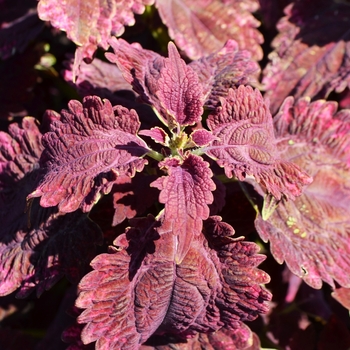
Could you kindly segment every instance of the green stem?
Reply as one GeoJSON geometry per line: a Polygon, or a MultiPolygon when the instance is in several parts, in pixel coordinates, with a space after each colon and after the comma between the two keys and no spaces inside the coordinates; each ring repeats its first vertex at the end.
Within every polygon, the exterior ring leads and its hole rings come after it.
{"type": "Polygon", "coordinates": [[[152,158],[158,161],[162,161],[164,158],[164,156],[160,153],[153,150],[151,150],[145,154],[152,158]]]}

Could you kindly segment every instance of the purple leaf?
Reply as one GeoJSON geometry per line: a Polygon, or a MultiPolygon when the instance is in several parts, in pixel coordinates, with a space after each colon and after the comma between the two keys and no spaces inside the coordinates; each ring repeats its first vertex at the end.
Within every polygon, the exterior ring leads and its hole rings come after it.
{"type": "Polygon", "coordinates": [[[256,77],[260,70],[260,69],[257,63],[251,59],[251,52],[244,50],[239,50],[237,42],[232,40],[228,40],[223,48],[205,57],[199,59],[190,63],[190,67],[196,72],[203,87],[203,92],[205,96],[205,106],[213,108],[219,103],[219,97],[226,97],[230,88],[238,87],[240,85],[252,84],[256,83],[256,77]]]}
{"type": "Polygon", "coordinates": [[[43,28],[43,24],[38,18],[36,9],[37,5],[37,0],[3,0],[0,4],[0,58],[6,59],[13,55],[16,52],[23,52],[28,44],[43,28]]]}
{"type": "Polygon", "coordinates": [[[141,158],[148,151],[147,146],[136,134],[140,125],[137,113],[133,110],[129,110],[121,106],[112,107],[108,100],[101,101],[98,97],[91,96],[84,98],[83,104],[77,101],[70,101],[68,110],[61,111],[61,121],[54,121],[51,125],[51,132],[45,134],[43,141],[45,148],[43,155],[43,162],[45,162],[46,174],[38,188],[27,198],[41,197],[40,203],[44,208],[57,205],[61,212],[72,212],[80,207],[84,212],[88,212],[98,200],[102,193],[106,194],[110,191],[114,180],[119,175],[134,176],[135,172],[142,170],[147,161],[141,158]]]}
{"type": "Polygon", "coordinates": [[[350,212],[350,176],[349,169],[350,125],[349,121],[350,111],[346,110],[336,113],[337,106],[336,102],[328,102],[321,100],[310,103],[310,99],[304,98],[299,100],[294,104],[293,98],[289,97],[284,103],[275,121],[278,140],[277,146],[283,158],[294,162],[314,177],[314,182],[305,188],[302,195],[294,201],[282,200],[266,222],[260,216],[256,222],[257,230],[264,241],[269,240],[272,254],[279,263],[285,261],[290,270],[314,288],[321,288],[323,280],[335,288],[334,280],[344,287],[350,287],[350,263],[348,257],[350,253],[350,237],[348,232],[350,212]]]}
{"type": "Polygon", "coordinates": [[[164,67],[162,68],[158,82],[159,89],[156,93],[162,106],[166,111],[168,124],[171,125],[177,123],[182,126],[192,125],[201,120],[201,116],[203,112],[203,99],[202,88],[197,75],[190,66],[187,65],[181,58],[174,44],[171,41],[168,45],[168,50],[169,58],[164,59],[164,67]]]}
{"type": "Polygon", "coordinates": [[[91,60],[98,45],[106,50],[109,48],[108,41],[113,35],[120,36],[124,31],[124,25],[130,26],[135,24],[134,13],[140,14],[144,13],[145,5],[151,5],[155,0],[125,0],[119,1],[115,0],[109,1],[105,1],[93,0],[89,1],[79,0],[68,0],[64,2],[58,2],[51,0],[40,0],[38,6],[39,17],[44,21],[50,21],[53,26],[67,32],[67,37],[81,47],[76,51],[75,62],[75,67],[73,70],[74,77],[82,60],[86,58],[91,60]]]}
{"type": "MultiPolygon", "coordinates": [[[[259,249],[255,244],[226,236],[222,238],[222,224],[217,217],[210,219],[205,229],[206,235],[211,237],[209,246],[203,235],[195,237],[186,256],[180,264],[175,264],[176,246],[176,239],[172,232],[165,232],[159,235],[160,223],[149,217],[134,222],[135,227],[129,228],[126,233],[116,239],[114,243],[116,247],[110,247],[110,254],[101,254],[94,259],[91,264],[94,270],[84,277],[79,286],[80,294],[75,305],[86,310],[78,318],[78,323],[87,323],[82,333],[82,339],[85,344],[96,341],[96,349],[136,349],[154,333],[184,336],[192,336],[199,332],[213,332],[225,327],[233,334],[240,334],[239,339],[247,344],[251,339],[251,330],[241,322],[255,319],[258,314],[268,310],[266,301],[271,298],[271,294],[258,285],[269,281],[267,274],[256,268],[266,257],[256,253],[259,249]]],[[[233,234],[233,228],[224,231],[228,234],[233,234]]]]}
{"type": "Polygon", "coordinates": [[[211,178],[212,174],[208,163],[198,156],[190,154],[183,162],[176,158],[168,158],[159,164],[160,167],[168,172],[168,176],[164,176],[159,178],[150,185],[157,188],[161,191],[159,198],[159,202],[165,204],[165,209],[163,226],[167,230],[171,230],[176,237],[178,246],[176,253],[176,262],[179,264],[186,255],[194,237],[201,234],[202,228],[202,220],[208,219],[209,213],[208,204],[213,203],[213,198],[212,191],[215,190],[215,184],[211,178]]]}
{"type": "Polygon", "coordinates": [[[349,85],[350,79],[350,41],[348,19],[350,15],[350,8],[347,3],[337,2],[307,0],[300,2],[294,2],[285,9],[286,17],[282,18],[278,24],[279,35],[274,40],[272,44],[276,50],[269,55],[270,61],[264,71],[263,83],[267,92],[265,96],[271,100],[271,112],[275,113],[283,101],[288,95],[292,95],[296,98],[307,96],[314,98],[326,98],[331,91],[341,92],[349,85]]]}
{"type": "Polygon", "coordinates": [[[247,175],[254,176],[255,180],[260,183],[274,196],[279,200],[283,193],[288,199],[300,195],[303,185],[310,183],[310,177],[300,170],[297,166],[290,162],[281,161],[276,150],[272,119],[268,106],[258,90],[254,90],[250,87],[240,86],[237,90],[230,89],[227,98],[220,98],[221,106],[216,109],[215,113],[210,115],[207,121],[208,125],[216,139],[207,148],[206,153],[211,157],[216,160],[219,165],[225,169],[225,174],[229,177],[235,176],[242,182],[247,175]]]}
{"type": "Polygon", "coordinates": [[[170,38],[174,39],[179,48],[185,51],[188,57],[192,59],[197,59],[212,53],[217,50],[221,49],[227,40],[232,39],[238,42],[241,49],[248,49],[256,60],[262,59],[262,50],[260,45],[263,41],[263,36],[255,29],[260,23],[250,14],[257,10],[259,6],[258,1],[254,0],[243,1],[241,0],[200,0],[195,2],[187,0],[156,0],[156,6],[164,24],[168,26],[170,38]]]}

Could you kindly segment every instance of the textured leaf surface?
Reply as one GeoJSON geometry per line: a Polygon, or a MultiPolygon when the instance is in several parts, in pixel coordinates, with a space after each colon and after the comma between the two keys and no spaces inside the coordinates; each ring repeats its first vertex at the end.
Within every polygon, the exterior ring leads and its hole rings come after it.
{"type": "Polygon", "coordinates": [[[227,98],[220,98],[221,106],[217,108],[215,112],[209,116],[207,123],[216,138],[207,149],[206,153],[211,157],[216,160],[219,165],[224,168],[228,177],[236,176],[242,182],[248,174],[254,176],[255,180],[260,183],[274,196],[279,200],[283,193],[286,197],[293,198],[301,193],[302,186],[310,182],[310,178],[292,163],[281,161],[275,145],[275,138],[273,132],[272,118],[267,104],[258,90],[254,90],[250,87],[240,86],[237,90],[230,89],[227,98]]]}
{"type": "Polygon", "coordinates": [[[238,44],[233,40],[228,40],[224,46],[224,47],[217,51],[190,63],[190,67],[197,73],[203,88],[203,92],[205,96],[205,106],[214,107],[219,103],[219,97],[226,97],[230,88],[238,87],[239,85],[254,84],[256,81],[256,76],[260,69],[258,65],[251,57],[251,53],[246,50],[239,50],[238,44]]]}
{"type": "Polygon", "coordinates": [[[302,99],[293,104],[293,98],[288,98],[284,103],[276,119],[276,129],[278,136],[278,147],[286,161],[290,159],[315,178],[313,183],[305,188],[302,195],[294,201],[282,201],[267,222],[258,217],[256,224],[259,233],[265,241],[270,240],[272,254],[279,263],[285,261],[290,270],[314,288],[321,288],[323,280],[335,288],[334,280],[344,287],[350,287],[350,230],[349,219],[350,215],[349,166],[350,128],[349,119],[350,111],[346,110],[336,113],[337,105],[333,102],[326,102],[322,100],[310,103],[308,99],[302,99]]]}
{"type": "Polygon", "coordinates": [[[159,164],[160,167],[167,170],[169,176],[163,176],[152,183],[151,186],[158,188],[161,192],[159,198],[159,202],[165,204],[164,223],[162,224],[176,236],[177,243],[176,262],[180,263],[187,253],[190,248],[193,237],[201,234],[202,228],[202,220],[208,219],[209,213],[209,206],[213,201],[212,191],[216,188],[212,178],[212,173],[207,162],[203,161],[200,157],[191,154],[181,163],[177,158],[168,158],[159,164]]]}
{"type": "Polygon", "coordinates": [[[31,40],[40,32],[43,27],[43,23],[39,19],[37,15],[37,0],[3,0],[0,4],[0,58],[7,59],[16,52],[23,52],[30,40],[31,40]]]}
{"type": "Polygon", "coordinates": [[[172,120],[167,122],[171,125],[175,122],[182,126],[192,125],[201,120],[201,116],[203,112],[203,102],[202,88],[197,75],[181,58],[174,44],[170,42],[168,46],[168,50],[169,58],[164,59],[164,66],[160,73],[160,77],[158,83],[159,89],[157,93],[162,106],[164,107],[168,115],[172,120]]]}
{"type": "Polygon", "coordinates": [[[45,207],[58,205],[60,212],[72,212],[80,207],[87,213],[103,193],[108,193],[117,175],[123,175],[134,176],[135,172],[141,170],[147,161],[141,158],[147,151],[147,146],[136,134],[140,124],[136,112],[120,106],[112,107],[108,100],[101,101],[99,97],[85,97],[82,104],[77,101],[70,101],[68,110],[61,111],[61,121],[54,121],[51,125],[51,132],[45,134],[43,140],[45,148],[43,159],[46,169],[46,175],[37,189],[28,198],[41,197],[40,204],[45,207]]]}
{"type": "Polygon", "coordinates": [[[318,98],[325,98],[333,90],[340,92],[349,85],[350,79],[350,36],[348,19],[350,15],[350,7],[346,2],[322,0],[318,1],[308,0],[295,2],[287,7],[285,16],[278,24],[279,35],[275,38],[272,44],[275,49],[269,56],[270,62],[264,71],[263,83],[267,90],[266,95],[271,101],[271,109],[274,114],[288,95],[292,95],[296,98],[303,96],[318,98]]]}
{"type": "Polygon", "coordinates": [[[199,121],[203,110],[202,106],[203,104],[202,87],[198,80],[197,74],[181,59],[174,44],[170,43],[168,47],[169,53],[169,58],[164,58],[152,51],[142,49],[139,45],[131,45],[120,39],[118,40],[111,40],[110,44],[114,50],[114,54],[110,53],[106,53],[106,57],[112,62],[116,63],[123,74],[126,81],[130,83],[144,102],[151,105],[159,112],[163,122],[172,127],[175,121],[181,125],[189,125],[199,121]]]}
{"type": "MultiPolygon", "coordinates": [[[[105,0],[92,0],[88,1],[80,0],[69,0],[62,2],[58,2],[51,0],[40,0],[38,7],[39,17],[44,21],[50,21],[53,26],[59,29],[67,32],[67,36],[80,47],[75,56],[77,67],[81,63],[83,58],[87,58],[91,59],[98,45],[106,50],[109,46],[108,41],[112,35],[120,36],[124,31],[125,24],[129,26],[135,24],[134,13],[142,14],[146,5],[151,5],[154,0],[113,0],[109,1],[105,0]]],[[[74,69],[73,75],[78,71],[74,69]]]]}
{"type": "Polygon", "coordinates": [[[42,136],[33,117],[25,117],[21,125],[11,124],[9,128],[9,134],[0,132],[0,220],[1,224],[0,229],[0,295],[4,296],[21,287],[17,296],[24,297],[36,287],[38,296],[46,289],[50,287],[65,274],[71,281],[77,281],[85,271],[86,266],[93,256],[95,246],[101,238],[100,229],[82,214],[66,217],[60,217],[51,209],[42,209],[36,200],[26,211],[26,196],[34,189],[39,170],[39,158],[43,149],[41,142],[42,136]]]}
{"type": "Polygon", "coordinates": [[[177,45],[192,59],[197,59],[212,53],[217,50],[222,48],[226,41],[230,39],[237,41],[240,48],[249,50],[257,61],[262,58],[262,51],[260,45],[263,41],[263,36],[255,29],[260,23],[250,14],[257,10],[259,6],[258,1],[252,0],[245,1],[239,0],[199,0],[195,1],[185,0],[156,0],[156,6],[164,24],[168,26],[170,37],[174,39],[177,45]]]}
{"type": "Polygon", "coordinates": [[[240,239],[234,239],[223,234],[232,235],[233,229],[215,217],[209,220],[204,233],[211,237],[209,245],[202,234],[196,237],[181,264],[175,264],[176,244],[175,236],[170,232],[158,234],[160,223],[150,218],[134,221],[135,227],[131,228],[113,243],[120,248],[111,248],[110,254],[101,254],[92,261],[93,271],[83,278],[79,286],[80,292],[76,305],[86,310],[77,318],[80,323],[87,323],[82,333],[82,339],[85,344],[96,341],[96,349],[136,349],[155,332],[184,336],[193,335],[197,332],[217,331],[223,326],[242,335],[241,340],[251,340],[251,331],[241,322],[256,318],[258,313],[268,311],[266,302],[272,296],[258,284],[268,282],[268,275],[255,267],[265,258],[257,254],[258,248],[254,243],[244,242],[240,239]]]}

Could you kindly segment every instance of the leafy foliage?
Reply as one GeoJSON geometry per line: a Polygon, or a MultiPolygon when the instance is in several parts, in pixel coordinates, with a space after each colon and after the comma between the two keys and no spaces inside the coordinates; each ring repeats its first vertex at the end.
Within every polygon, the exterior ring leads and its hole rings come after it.
{"type": "Polygon", "coordinates": [[[1,347],[55,350],[119,349],[164,350],[256,350],[262,348],[289,349],[348,349],[350,336],[349,305],[350,276],[349,173],[350,164],[349,8],[348,1],[250,0],[141,0],[79,1],[26,0],[21,2],[0,1],[0,291],[1,347]]]}

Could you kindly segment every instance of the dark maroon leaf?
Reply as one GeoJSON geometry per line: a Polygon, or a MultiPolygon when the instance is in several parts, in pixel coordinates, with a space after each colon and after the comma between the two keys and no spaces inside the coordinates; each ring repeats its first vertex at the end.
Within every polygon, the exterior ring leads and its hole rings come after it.
{"type": "Polygon", "coordinates": [[[97,96],[84,97],[83,104],[77,101],[70,101],[68,110],[61,111],[61,121],[54,121],[51,125],[51,132],[45,134],[43,141],[45,148],[43,159],[46,169],[46,175],[39,186],[28,198],[41,197],[40,204],[45,207],[58,205],[60,212],[72,212],[80,207],[85,212],[89,211],[98,200],[102,193],[106,194],[110,191],[114,180],[119,175],[134,176],[136,171],[141,171],[147,161],[141,158],[148,151],[147,146],[136,134],[140,125],[137,113],[133,110],[129,110],[121,106],[112,107],[108,100],[101,101],[97,96]]]}
{"type": "Polygon", "coordinates": [[[83,59],[92,59],[94,53],[98,45],[106,50],[109,46],[108,41],[113,35],[120,36],[124,31],[125,24],[129,26],[135,24],[134,13],[142,14],[146,5],[151,5],[154,0],[125,0],[119,1],[115,0],[109,1],[89,0],[91,1],[77,0],[68,0],[64,2],[58,2],[51,0],[40,0],[38,6],[39,17],[44,21],[50,21],[53,26],[67,32],[67,36],[79,46],[75,56],[75,66],[73,70],[73,77],[78,72],[78,68],[83,59]]]}
{"type": "Polygon", "coordinates": [[[264,241],[269,240],[272,254],[279,263],[285,261],[290,270],[314,288],[321,288],[323,280],[335,288],[334,280],[344,287],[350,287],[350,262],[348,258],[350,254],[349,218],[350,214],[349,170],[350,122],[345,120],[350,116],[350,110],[344,110],[336,113],[337,106],[335,102],[328,102],[321,100],[311,103],[309,99],[305,98],[293,103],[293,98],[287,98],[276,118],[277,145],[284,160],[292,160],[314,178],[313,183],[305,188],[302,195],[294,201],[282,200],[270,217],[266,221],[260,216],[256,222],[257,230],[264,241]]]}
{"type": "Polygon", "coordinates": [[[83,278],[79,286],[80,292],[76,305],[86,310],[77,318],[80,323],[87,323],[82,333],[82,339],[85,344],[96,341],[96,349],[135,349],[154,333],[186,336],[201,332],[212,332],[225,327],[243,343],[247,345],[251,340],[251,330],[241,322],[256,318],[259,313],[268,311],[266,301],[271,298],[271,294],[258,285],[269,281],[268,275],[255,267],[264,260],[264,256],[257,254],[258,248],[255,244],[230,237],[233,232],[215,217],[209,220],[205,228],[205,233],[210,239],[208,244],[203,235],[195,237],[186,256],[180,264],[175,264],[176,246],[176,237],[170,232],[158,233],[160,223],[150,217],[133,222],[135,226],[114,241],[115,247],[110,247],[110,254],[101,254],[92,261],[93,271],[83,278]]]}
{"type": "Polygon", "coordinates": [[[187,0],[156,0],[156,6],[164,24],[168,26],[170,38],[174,39],[179,48],[185,51],[188,57],[192,59],[197,59],[212,53],[217,50],[221,49],[227,40],[232,39],[238,42],[241,49],[248,49],[256,60],[262,59],[262,50],[260,45],[263,41],[263,37],[255,28],[260,24],[251,14],[259,8],[258,1],[254,0],[243,1],[241,0],[200,0],[195,2],[187,0]]]}
{"type": "Polygon", "coordinates": [[[167,121],[170,126],[174,125],[175,123],[182,126],[192,125],[201,120],[201,116],[203,112],[203,99],[202,88],[197,75],[190,66],[187,65],[181,58],[174,44],[171,41],[168,46],[168,50],[169,58],[164,59],[164,66],[160,72],[160,76],[158,82],[159,89],[156,93],[160,101],[161,105],[165,110],[167,115],[167,121]]]}
{"type": "Polygon", "coordinates": [[[3,0],[0,4],[0,58],[5,59],[9,58],[12,55],[17,52],[23,52],[29,42],[40,32],[43,27],[43,23],[39,19],[37,15],[37,0],[3,0]]]}
{"type": "Polygon", "coordinates": [[[234,174],[241,182],[248,176],[253,176],[256,181],[261,184],[274,196],[279,200],[283,194],[290,199],[300,195],[303,185],[310,183],[311,179],[293,163],[280,160],[275,144],[275,138],[273,132],[272,118],[268,108],[268,104],[263,98],[258,90],[254,90],[250,87],[240,86],[237,90],[230,89],[227,98],[220,98],[221,104],[214,113],[210,115],[207,121],[209,127],[216,138],[206,149],[206,154],[216,160],[219,165],[225,169],[225,174],[231,178],[234,174]]]}
{"type": "Polygon", "coordinates": [[[272,44],[275,49],[269,56],[270,62],[265,69],[263,82],[266,90],[266,95],[271,101],[271,111],[275,113],[283,101],[288,95],[292,95],[296,98],[307,96],[314,98],[326,98],[331,91],[341,92],[349,85],[350,79],[350,37],[348,21],[350,14],[350,6],[345,2],[324,0],[318,1],[307,0],[294,2],[285,9],[286,17],[282,18],[277,26],[280,33],[274,40],[272,44]]]}
{"type": "Polygon", "coordinates": [[[212,174],[208,163],[198,156],[190,154],[183,162],[176,158],[168,158],[159,164],[160,167],[168,172],[168,176],[164,176],[159,178],[150,185],[157,188],[161,191],[159,198],[159,202],[165,204],[164,220],[163,224],[166,230],[170,230],[176,236],[177,244],[177,249],[175,259],[177,263],[181,263],[190,248],[193,238],[201,234],[202,228],[202,220],[208,219],[209,213],[209,206],[213,201],[212,191],[215,190],[215,184],[211,178],[212,174]]]}
{"type": "Polygon", "coordinates": [[[0,64],[0,74],[1,78],[0,91],[0,119],[11,119],[15,116],[25,116],[27,112],[26,109],[26,104],[30,101],[33,96],[32,90],[36,82],[38,75],[34,68],[34,67],[39,61],[43,53],[42,49],[39,47],[27,50],[21,55],[16,55],[8,59],[0,64]]]}
{"type": "Polygon", "coordinates": [[[145,210],[157,201],[158,195],[158,191],[150,186],[151,182],[155,180],[156,176],[145,176],[137,173],[133,179],[127,176],[121,176],[116,180],[112,190],[113,196],[113,202],[115,211],[112,225],[116,226],[127,218],[130,219],[137,215],[141,215],[145,210]]]}
{"type": "Polygon", "coordinates": [[[205,106],[213,108],[219,103],[219,97],[226,97],[230,88],[238,87],[239,85],[254,84],[256,83],[256,77],[260,70],[259,66],[255,61],[251,59],[251,52],[244,50],[239,50],[238,43],[232,40],[228,40],[223,48],[205,57],[199,59],[190,63],[191,68],[197,73],[203,88],[203,92],[205,96],[205,106]]]}
{"type": "Polygon", "coordinates": [[[335,316],[332,316],[325,327],[320,336],[319,341],[317,345],[317,350],[326,350],[334,348],[335,349],[349,349],[350,345],[350,332],[347,326],[339,319],[335,316]]]}

